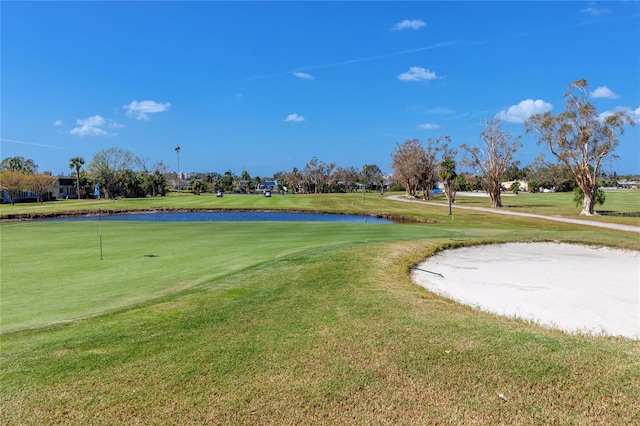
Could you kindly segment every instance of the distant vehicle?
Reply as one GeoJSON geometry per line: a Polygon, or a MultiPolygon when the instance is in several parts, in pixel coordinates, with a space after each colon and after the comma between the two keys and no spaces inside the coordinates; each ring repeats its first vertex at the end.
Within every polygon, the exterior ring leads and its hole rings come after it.
{"type": "Polygon", "coordinates": [[[271,191],[268,190],[264,192],[264,196],[267,197],[271,197],[271,191]]]}
{"type": "Polygon", "coordinates": [[[223,197],[223,195],[222,191],[217,191],[217,192],[216,196],[219,197],[223,197]]]}

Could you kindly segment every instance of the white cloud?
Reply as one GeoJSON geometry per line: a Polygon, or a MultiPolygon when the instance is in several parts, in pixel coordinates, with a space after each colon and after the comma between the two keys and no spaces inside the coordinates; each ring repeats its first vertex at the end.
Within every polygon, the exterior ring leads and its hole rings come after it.
{"type": "Polygon", "coordinates": [[[293,75],[298,78],[303,79],[311,80],[315,79],[313,76],[307,73],[301,72],[293,72],[293,75]]]}
{"type": "Polygon", "coordinates": [[[116,134],[107,132],[104,128],[122,128],[126,126],[117,123],[112,120],[107,120],[98,114],[84,119],[78,119],[76,123],[77,127],[73,128],[70,132],[70,134],[80,136],[113,136],[116,134]]]}
{"type": "Polygon", "coordinates": [[[608,9],[600,8],[597,4],[596,2],[589,2],[587,8],[579,10],[581,11],[579,12],[593,16],[597,16],[609,13],[611,11],[608,9]]]}
{"type": "Polygon", "coordinates": [[[426,24],[425,22],[421,20],[404,20],[399,23],[395,25],[392,29],[393,30],[413,29],[416,30],[427,25],[426,24]]]}
{"type": "Polygon", "coordinates": [[[158,103],[154,101],[149,100],[139,101],[133,101],[129,104],[122,107],[126,110],[127,116],[132,117],[138,120],[148,120],[149,118],[147,114],[151,113],[155,113],[162,112],[168,110],[171,105],[169,102],[163,103],[158,103]]]}
{"type": "Polygon", "coordinates": [[[299,116],[298,114],[294,113],[293,114],[289,114],[283,121],[288,122],[301,122],[305,120],[303,116],[299,116]]]}
{"type": "Polygon", "coordinates": [[[58,119],[56,119],[53,123],[54,126],[62,126],[64,124],[62,120],[58,119]]]}
{"type": "Polygon", "coordinates": [[[605,86],[601,86],[603,87],[599,87],[590,93],[591,97],[596,98],[600,98],[615,99],[619,98],[619,95],[618,95],[605,86]]]}
{"type": "Polygon", "coordinates": [[[626,107],[618,106],[620,107],[616,107],[613,111],[608,111],[602,112],[599,116],[600,120],[604,120],[607,117],[613,114],[613,113],[622,111],[627,113],[635,122],[640,122],[640,107],[639,107],[634,110],[633,111],[630,107],[626,107]]]}
{"type": "Polygon", "coordinates": [[[540,100],[527,99],[520,102],[519,104],[511,106],[505,111],[504,110],[497,114],[497,117],[504,121],[516,123],[522,123],[533,115],[550,111],[554,107],[550,103],[540,100]]]}
{"type": "Polygon", "coordinates": [[[399,80],[404,81],[427,81],[440,78],[436,76],[436,73],[424,68],[415,66],[410,68],[408,72],[403,73],[398,76],[399,80]]]}
{"type": "Polygon", "coordinates": [[[435,123],[425,123],[417,126],[419,128],[429,130],[439,129],[440,127],[441,126],[435,123]]]}

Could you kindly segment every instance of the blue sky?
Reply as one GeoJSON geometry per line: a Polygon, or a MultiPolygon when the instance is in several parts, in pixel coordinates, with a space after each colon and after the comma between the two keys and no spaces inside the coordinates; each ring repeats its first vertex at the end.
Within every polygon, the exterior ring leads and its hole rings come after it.
{"type": "MultiPolygon", "coordinates": [[[[20,156],[33,159],[41,171],[69,174],[69,158],[82,155],[88,163],[96,152],[111,147],[124,148],[152,163],[162,160],[172,171],[178,169],[175,147],[180,145],[180,171],[248,173],[264,177],[295,167],[302,168],[313,158],[346,167],[376,164],[384,171],[390,171],[391,155],[397,143],[416,138],[422,141],[449,134],[454,144],[480,145],[481,123],[497,115],[503,119],[503,127],[514,136],[524,134],[523,120],[536,111],[562,112],[567,84],[582,77],[590,83],[591,99],[601,113],[625,108],[640,124],[640,2],[246,2],[1,2],[1,158],[20,156]]],[[[606,167],[621,174],[640,173],[640,125],[622,135],[617,160],[606,167]]],[[[530,134],[516,160],[527,166],[543,149],[530,134]]]]}

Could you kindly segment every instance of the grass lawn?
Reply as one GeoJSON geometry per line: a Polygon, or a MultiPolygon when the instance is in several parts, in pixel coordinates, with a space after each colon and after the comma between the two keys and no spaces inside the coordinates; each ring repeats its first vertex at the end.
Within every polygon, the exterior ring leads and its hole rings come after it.
{"type": "MultiPolygon", "coordinates": [[[[631,225],[640,226],[640,190],[624,190],[607,190],[605,204],[596,206],[596,211],[600,215],[590,217],[578,216],[582,206],[577,207],[573,199],[573,193],[520,193],[516,195],[507,193],[502,196],[503,209],[507,210],[530,213],[571,217],[577,217],[581,219],[614,223],[621,223],[631,225]]],[[[484,207],[490,207],[489,197],[463,196],[456,197],[456,205],[484,207]]],[[[446,204],[447,200],[444,194],[435,195],[434,201],[446,204]]]]}
{"type": "MultiPolygon", "coordinates": [[[[442,207],[395,202],[369,193],[363,204],[361,195],[292,197],[228,196],[183,196],[111,202],[118,208],[272,208],[275,203],[286,209],[345,212],[377,212],[430,219],[432,223],[377,225],[357,223],[163,223],[102,222],[104,258],[100,261],[97,222],[1,222],[0,322],[1,326],[0,417],[2,424],[558,424],[640,424],[640,342],[616,338],[569,335],[515,319],[492,316],[438,297],[409,281],[408,269],[434,251],[454,245],[519,241],[559,241],[613,246],[640,250],[637,234],[521,218],[501,217],[468,210],[448,219],[442,207]]],[[[2,216],[17,209],[41,206],[2,206],[2,216]]],[[[76,201],[82,209],[90,204],[76,201]]]]}

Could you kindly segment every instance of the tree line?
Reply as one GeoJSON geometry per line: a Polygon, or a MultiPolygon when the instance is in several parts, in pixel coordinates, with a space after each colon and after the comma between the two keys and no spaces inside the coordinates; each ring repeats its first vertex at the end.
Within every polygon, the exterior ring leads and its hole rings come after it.
{"type": "MultiPolygon", "coordinates": [[[[117,196],[136,197],[163,195],[171,186],[175,189],[186,189],[194,193],[222,191],[250,192],[260,189],[261,182],[269,180],[278,181],[278,189],[297,194],[364,191],[381,189],[390,184],[405,191],[406,196],[430,199],[437,183],[441,181],[450,206],[455,200],[456,191],[481,189],[488,192],[492,207],[502,207],[501,195],[504,180],[528,180],[531,189],[552,187],[559,191],[576,191],[576,199],[582,203],[581,215],[593,215],[596,202],[604,200],[600,188],[603,162],[612,158],[627,125],[635,125],[633,119],[623,110],[601,117],[594,105],[588,101],[588,83],[583,78],[568,85],[564,112],[554,115],[548,112],[531,116],[524,124],[526,133],[531,133],[557,160],[556,164],[547,163],[542,156],[526,167],[520,168],[520,163],[513,160],[521,146],[521,135],[514,137],[502,127],[499,118],[488,119],[480,133],[482,146],[460,145],[462,156],[459,162],[475,173],[458,173],[456,159],[459,153],[451,147],[451,137],[445,136],[427,140],[424,144],[416,139],[397,144],[391,155],[392,177],[387,180],[378,165],[365,165],[360,168],[340,166],[334,163],[326,163],[314,157],[301,169],[295,167],[290,171],[280,171],[271,178],[252,177],[246,169],[238,176],[230,170],[223,173],[211,172],[194,174],[184,181],[181,174],[170,172],[161,161],[151,164],[146,160],[118,147],[97,152],[83,170],[86,161],[80,157],[70,159],[69,167],[73,170],[78,197],[92,197],[91,188],[98,183],[106,199],[117,196]]],[[[13,156],[0,162],[0,182],[13,202],[19,192],[28,190],[37,194],[39,201],[55,189],[56,179],[46,174],[38,174],[34,161],[13,156]]],[[[514,183],[512,190],[519,191],[519,184],[514,183]]],[[[174,149],[179,156],[180,146],[174,149]]]]}
{"type": "MultiPolygon", "coordinates": [[[[530,177],[529,187],[547,187],[552,184],[557,189],[575,190],[575,200],[582,204],[580,215],[593,215],[595,204],[603,201],[605,195],[600,188],[603,163],[615,157],[614,151],[619,146],[619,135],[623,135],[626,125],[636,125],[630,115],[623,111],[608,114],[601,116],[594,105],[588,101],[588,82],[581,78],[569,84],[565,99],[565,111],[555,115],[550,112],[532,115],[524,124],[526,133],[534,134],[539,145],[543,146],[557,159],[557,165],[544,163],[544,157],[540,156],[529,166],[523,169],[523,178],[530,177]]],[[[436,139],[429,139],[424,147],[417,139],[398,144],[392,155],[394,177],[403,183],[407,196],[415,196],[420,189],[424,198],[429,199],[434,180],[438,175],[443,182],[449,203],[455,201],[456,183],[463,180],[456,177],[453,155],[457,154],[448,147],[450,140],[447,136],[436,139]]],[[[489,193],[492,207],[502,207],[501,194],[505,175],[518,164],[512,160],[521,147],[520,136],[513,137],[502,127],[498,117],[486,121],[480,135],[482,146],[461,145],[463,156],[461,162],[475,171],[481,187],[489,193]]]]}

